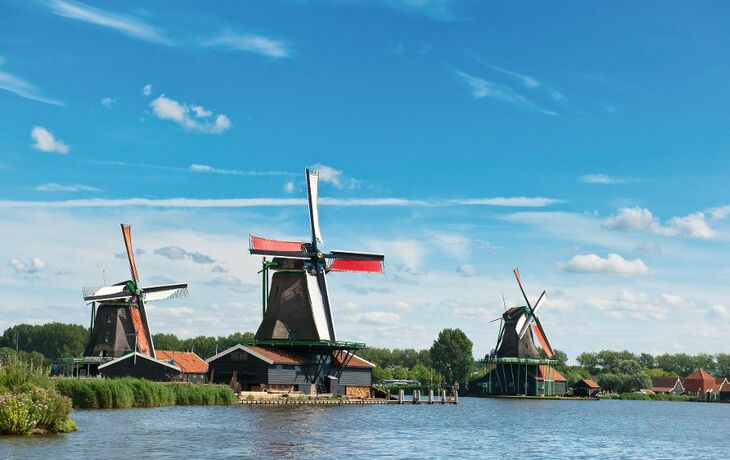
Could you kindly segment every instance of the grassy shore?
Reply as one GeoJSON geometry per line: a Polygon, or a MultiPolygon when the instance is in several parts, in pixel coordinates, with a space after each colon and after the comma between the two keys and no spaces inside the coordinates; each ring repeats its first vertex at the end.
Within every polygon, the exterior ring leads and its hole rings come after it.
{"type": "Polygon", "coordinates": [[[28,363],[16,361],[0,364],[0,434],[22,435],[36,433],[55,433],[75,431],[77,427],[71,418],[72,404],[70,399],[60,394],[55,388],[53,381],[48,375],[48,368],[34,367],[28,363]]]}
{"type": "Polygon", "coordinates": [[[616,395],[606,396],[601,396],[602,399],[638,400],[672,401],[693,401],[698,398],[685,395],[661,394],[626,393],[621,393],[616,395]]]}
{"type": "Polygon", "coordinates": [[[163,383],[131,378],[107,379],[80,379],[67,378],[56,380],[56,387],[59,392],[73,400],[73,408],[86,409],[101,409],[143,407],[153,407],[179,405],[227,405],[234,404],[237,400],[234,394],[228,386],[222,385],[195,385],[184,383],[163,383]]]}

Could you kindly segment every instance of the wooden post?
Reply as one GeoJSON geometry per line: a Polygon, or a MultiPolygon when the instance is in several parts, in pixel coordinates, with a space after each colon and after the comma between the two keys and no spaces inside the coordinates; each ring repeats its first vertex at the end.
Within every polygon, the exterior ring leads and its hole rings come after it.
{"type": "Polygon", "coordinates": [[[433,404],[433,402],[434,394],[433,389],[429,389],[428,402],[429,404],[433,404]]]}
{"type": "Polygon", "coordinates": [[[391,398],[390,389],[387,389],[386,392],[386,400],[388,400],[388,402],[391,398]]]}
{"type": "Polygon", "coordinates": [[[400,388],[398,398],[398,402],[399,404],[403,404],[404,402],[404,390],[400,388]]]}
{"type": "Polygon", "coordinates": [[[413,404],[417,404],[419,401],[419,391],[416,389],[413,390],[413,395],[412,400],[413,404]]]}
{"type": "Polygon", "coordinates": [[[454,394],[454,403],[458,405],[459,397],[458,391],[455,391],[454,394]]]}
{"type": "Polygon", "coordinates": [[[446,403],[446,390],[441,390],[441,403],[444,404],[446,403]]]}

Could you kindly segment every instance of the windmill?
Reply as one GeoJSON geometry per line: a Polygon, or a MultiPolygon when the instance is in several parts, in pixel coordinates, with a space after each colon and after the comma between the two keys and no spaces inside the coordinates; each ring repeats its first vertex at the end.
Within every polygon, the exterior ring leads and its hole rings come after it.
{"type": "Polygon", "coordinates": [[[132,279],[99,288],[83,288],[84,301],[92,306],[92,315],[91,334],[84,356],[117,357],[133,351],[156,359],[154,346],[145,309],[145,301],[158,301],[187,296],[187,283],[181,283],[143,287],[139,285],[139,277],[134,257],[130,225],[121,224],[121,228],[132,279]]]}
{"type": "Polygon", "coordinates": [[[332,305],[327,286],[327,274],[333,272],[350,272],[383,273],[384,255],[351,251],[332,250],[328,252],[322,251],[323,241],[319,223],[318,198],[319,173],[306,169],[307,192],[311,237],[310,241],[282,241],[250,236],[250,254],[262,256],[263,319],[255,335],[255,339],[246,344],[266,347],[273,351],[298,356],[308,364],[297,367],[302,379],[320,391],[336,391],[338,380],[357,350],[364,348],[365,344],[356,342],[338,341],[335,329],[332,305]],[[269,270],[274,271],[269,288],[269,270]]]}
{"type": "Polygon", "coordinates": [[[336,250],[322,252],[323,241],[319,224],[318,199],[318,173],[307,169],[306,176],[311,235],[311,241],[282,241],[250,236],[250,254],[263,256],[264,318],[256,334],[256,339],[282,339],[337,342],[331,303],[327,286],[327,274],[331,272],[358,272],[383,273],[384,255],[380,254],[336,250]],[[275,271],[271,281],[271,288],[267,290],[269,269],[275,271]],[[273,261],[267,262],[266,257],[272,257],[273,261]]]}
{"type": "Polygon", "coordinates": [[[540,396],[560,394],[564,393],[565,379],[551,367],[557,362],[554,358],[554,352],[548,340],[542,325],[537,315],[547,299],[546,291],[542,291],[535,302],[531,303],[524,289],[519,269],[515,268],[513,272],[521,293],[525,301],[525,305],[506,309],[501,317],[501,324],[496,347],[484,360],[488,368],[487,375],[481,379],[483,393],[494,395],[521,395],[540,396]],[[535,336],[546,356],[541,355],[535,343],[535,336]]]}

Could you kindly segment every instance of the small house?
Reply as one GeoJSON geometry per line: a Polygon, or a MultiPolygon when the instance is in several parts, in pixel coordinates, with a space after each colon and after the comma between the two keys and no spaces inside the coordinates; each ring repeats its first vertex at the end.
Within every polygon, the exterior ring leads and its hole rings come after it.
{"type": "Polygon", "coordinates": [[[345,387],[344,395],[360,398],[368,398],[371,396],[372,376],[372,371],[376,365],[354,354],[344,351],[333,354],[338,366],[342,366],[342,371],[339,380],[339,385],[345,387]]]}
{"type": "Polygon", "coordinates": [[[718,399],[721,401],[726,401],[730,402],[730,381],[727,380],[729,379],[723,379],[723,381],[720,385],[718,391],[718,399]]]}
{"type": "Polygon", "coordinates": [[[550,365],[539,365],[537,375],[534,377],[537,382],[537,395],[542,396],[564,396],[567,391],[567,379],[550,365]]]}
{"type": "Polygon", "coordinates": [[[698,369],[681,380],[686,393],[694,395],[705,395],[706,393],[710,393],[718,386],[717,379],[702,368],[698,369]]]}
{"type": "Polygon", "coordinates": [[[130,377],[141,378],[154,381],[166,381],[179,380],[182,373],[180,367],[173,364],[155,359],[145,354],[137,352],[133,352],[107,362],[98,366],[98,371],[101,376],[109,378],[130,377]]]}
{"type": "Polygon", "coordinates": [[[591,379],[582,379],[575,384],[572,389],[574,396],[585,397],[595,397],[600,390],[600,386],[596,382],[591,379]]]}
{"type": "Polygon", "coordinates": [[[652,377],[651,380],[652,384],[651,391],[655,394],[666,394],[679,395],[684,394],[685,390],[681,380],[677,377],[652,377]]]}
{"type": "Polygon", "coordinates": [[[200,384],[205,383],[209,364],[194,352],[159,350],[155,351],[157,359],[179,367],[181,371],[181,379],[186,382],[200,384]]]}

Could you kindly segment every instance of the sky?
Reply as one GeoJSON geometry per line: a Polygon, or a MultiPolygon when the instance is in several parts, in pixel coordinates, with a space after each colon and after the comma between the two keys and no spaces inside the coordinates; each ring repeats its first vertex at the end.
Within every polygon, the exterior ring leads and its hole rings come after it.
{"type": "Polygon", "coordinates": [[[188,281],[191,296],[149,306],[151,331],[175,333],[183,337],[255,331],[261,318],[260,259],[248,254],[248,235],[294,239],[309,238],[304,168],[320,170],[320,217],[325,248],[383,252],[386,256],[386,275],[333,273],[328,279],[338,338],[385,347],[428,348],[442,328],[459,327],[473,340],[477,358],[494,348],[502,310],[524,303],[511,271],[518,266],[531,300],[545,290],[549,297],[539,316],[553,346],[573,357],[584,350],[619,349],[655,353],[723,353],[730,326],[730,192],[730,55],[730,5],[725,2],[629,1],[556,2],[439,0],[309,0],[226,2],[7,0],[0,7],[0,330],[15,324],[58,321],[88,324],[90,311],[81,299],[81,288],[128,279],[119,223],[131,224],[142,284],[188,281]]]}

